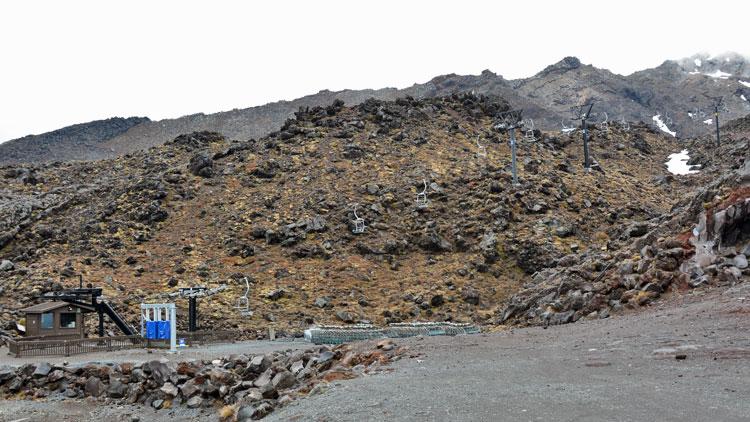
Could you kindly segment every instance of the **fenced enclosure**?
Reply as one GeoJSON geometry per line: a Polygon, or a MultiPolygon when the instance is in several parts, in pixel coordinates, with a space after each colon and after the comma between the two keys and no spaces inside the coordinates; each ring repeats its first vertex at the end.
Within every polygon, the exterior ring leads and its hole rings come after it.
{"type": "Polygon", "coordinates": [[[146,347],[147,340],[137,334],[130,336],[122,336],[95,338],[74,339],[64,340],[41,340],[21,341],[7,340],[9,353],[15,357],[40,356],[68,356],[85,353],[120,350],[146,347]]]}
{"type": "MultiPolygon", "coordinates": [[[[80,354],[143,348],[170,348],[169,340],[151,340],[138,335],[125,336],[101,337],[77,339],[52,339],[40,337],[14,340],[6,339],[10,355],[17,357],[42,356],[68,356],[80,354]]],[[[229,331],[214,330],[212,331],[204,331],[181,333],[176,334],[178,338],[184,338],[187,345],[194,345],[227,342],[233,341],[237,336],[237,332],[229,331]]]]}

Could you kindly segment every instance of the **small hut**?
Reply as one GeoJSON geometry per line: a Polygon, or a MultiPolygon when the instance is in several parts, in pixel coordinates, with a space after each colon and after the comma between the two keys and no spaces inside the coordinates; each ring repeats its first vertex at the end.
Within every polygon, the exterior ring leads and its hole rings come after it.
{"type": "Polygon", "coordinates": [[[26,336],[40,336],[52,338],[83,338],[85,334],[84,321],[84,314],[96,311],[93,307],[84,305],[79,303],[75,304],[61,301],[53,301],[39,304],[20,310],[26,314],[26,336]]]}

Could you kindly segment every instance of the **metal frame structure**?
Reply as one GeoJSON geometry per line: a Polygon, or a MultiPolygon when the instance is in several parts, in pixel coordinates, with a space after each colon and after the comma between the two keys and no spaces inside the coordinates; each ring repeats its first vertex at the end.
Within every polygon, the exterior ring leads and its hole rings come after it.
{"type": "Polygon", "coordinates": [[[357,234],[361,234],[365,232],[366,227],[364,219],[358,216],[356,212],[358,205],[359,204],[355,204],[353,207],[353,212],[355,219],[351,221],[354,223],[354,228],[352,229],[352,233],[357,234]]]}
{"type": "Polygon", "coordinates": [[[593,102],[591,103],[582,105],[578,107],[574,107],[571,109],[574,115],[574,119],[579,119],[581,122],[581,129],[583,133],[584,161],[584,172],[591,172],[591,163],[589,151],[589,144],[587,122],[586,122],[589,117],[594,104],[593,102]]]}
{"type": "Polygon", "coordinates": [[[83,283],[82,275],[79,274],[79,288],[64,289],[60,291],[44,293],[39,299],[48,300],[63,301],[74,305],[85,306],[90,306],[94,308],[98,315],[98,333],[99,337],[104,337],[104,315],[106,314],[125,335],[134,335],[137,331],[121,316],[115,310],[103,296],[103,292],[102,288],[93,288],[89,282],[88,287],[84,288],[83,283]]]}
{"type": "Polygon", "coordinates": [[[424,186],[422,192],[418,192],[416,198],[416,206],[420,209],[427,208],[428,204],[427,194],[427,190],[428,186],[425,179],[423,179],[423,184],[424,186]]]}
{"type": "Polygon", "coordinates": [[[176,352],[177,339],[176,326],[176,308],[174,303],[147,304],[143,303],[141,305],[141,336],[145,338],[146,332],[146,321],[168,321],[170,324],[170,352],[176,352]],[[163,313],[164,318],[161,317],[163,313]]]}
{"type": "Polygon", "coordinates": [[[517,173],[516,143],[515,134],[515,129],[522,126],[522,116],[523,110],[520,109],[516,110],[512,110],[500,113],[496,122],[493,126],[493,128],[499,131],[509,131],[510,138],[512,171],[513,185],[518,186],[519,185],[517,173]]]}

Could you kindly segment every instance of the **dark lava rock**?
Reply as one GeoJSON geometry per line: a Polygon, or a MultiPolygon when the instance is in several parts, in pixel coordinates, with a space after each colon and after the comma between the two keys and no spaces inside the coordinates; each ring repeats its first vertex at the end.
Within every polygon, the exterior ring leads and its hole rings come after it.
{"type": "Polygon", "coordinates": [[[214,164],[212,159],[207,155],[203,153],[198,153],[193,156],[190,160],[188,167],[189,171],[194,175],[208,178],[212,177],[214,173],[213,166],[214,164]]]}

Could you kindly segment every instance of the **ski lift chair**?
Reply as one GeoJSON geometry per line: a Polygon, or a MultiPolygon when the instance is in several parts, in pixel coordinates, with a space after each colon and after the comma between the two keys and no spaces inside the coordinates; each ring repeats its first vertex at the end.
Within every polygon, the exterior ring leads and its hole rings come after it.
{"type": "Polygon", "coordinates": [[[672,125],[673,121],[665,111],[664,116],[664,120],[665,125],[670,126],[672,125]]]}
{"type": "Polygon", "coordinates": [[[560,122],[562,127],[561,132],[562,135],[567,136],[569,135],[577,129],[573,126],[569,127],[564,123],[564,120],[560,122]]]}
{"type": "Polygon", "coordinates": [[[528,120],[524,120],[524,140],[531,142],[537,141],[536,140],[534,134],[534,124],[533,119],[526,119],[528,120]]]}
{"type": "Polygon", "coordinates": [[[239,297],[236,304],[235,308],[239,310],[240,314],[243,316],[252,316],[253,312],[249,308],[249,300],[248,296],[249,292],[249,282],[246,276],[244,279],[246,286],[246,290],[243,296],[239,297]]]}
{"type": "Polygon", "coordinates": [[[598,124],[598,126],[599,130],[605,134],[605,135],[608,134],[609,127],[608,126],[608,116],[606,112],[604,112],[604,120],[598,124]]]}
{"type": "Polygon", "coordinates": [[[426,194],[427,189],[427,185],[426,180],[423,179],[423,184],[424,186],[422,192],[417,193],[416,200],[416,204],[417,208],[422,209],[427,208],[428,204],[427,193],[426,194]]]}
{"type": "Polygon", "coordinates": [[[476,144],[478,148],[477,155],[479,157],[486,157],[487,155],[486,147],[480,144],[479,141],[480,136],[477,136],[476,140],[476,144]]]}
{"type": "Polygon", "coordinates": [[[358,216],[356,212],[357,205],[356,207],[356,204],[353,211],[355,219],[352,221],[354,225],[352,232],[355,234],[359,234],[364,233],[365,229],[366,228],[364,219],[358,216]]]}

